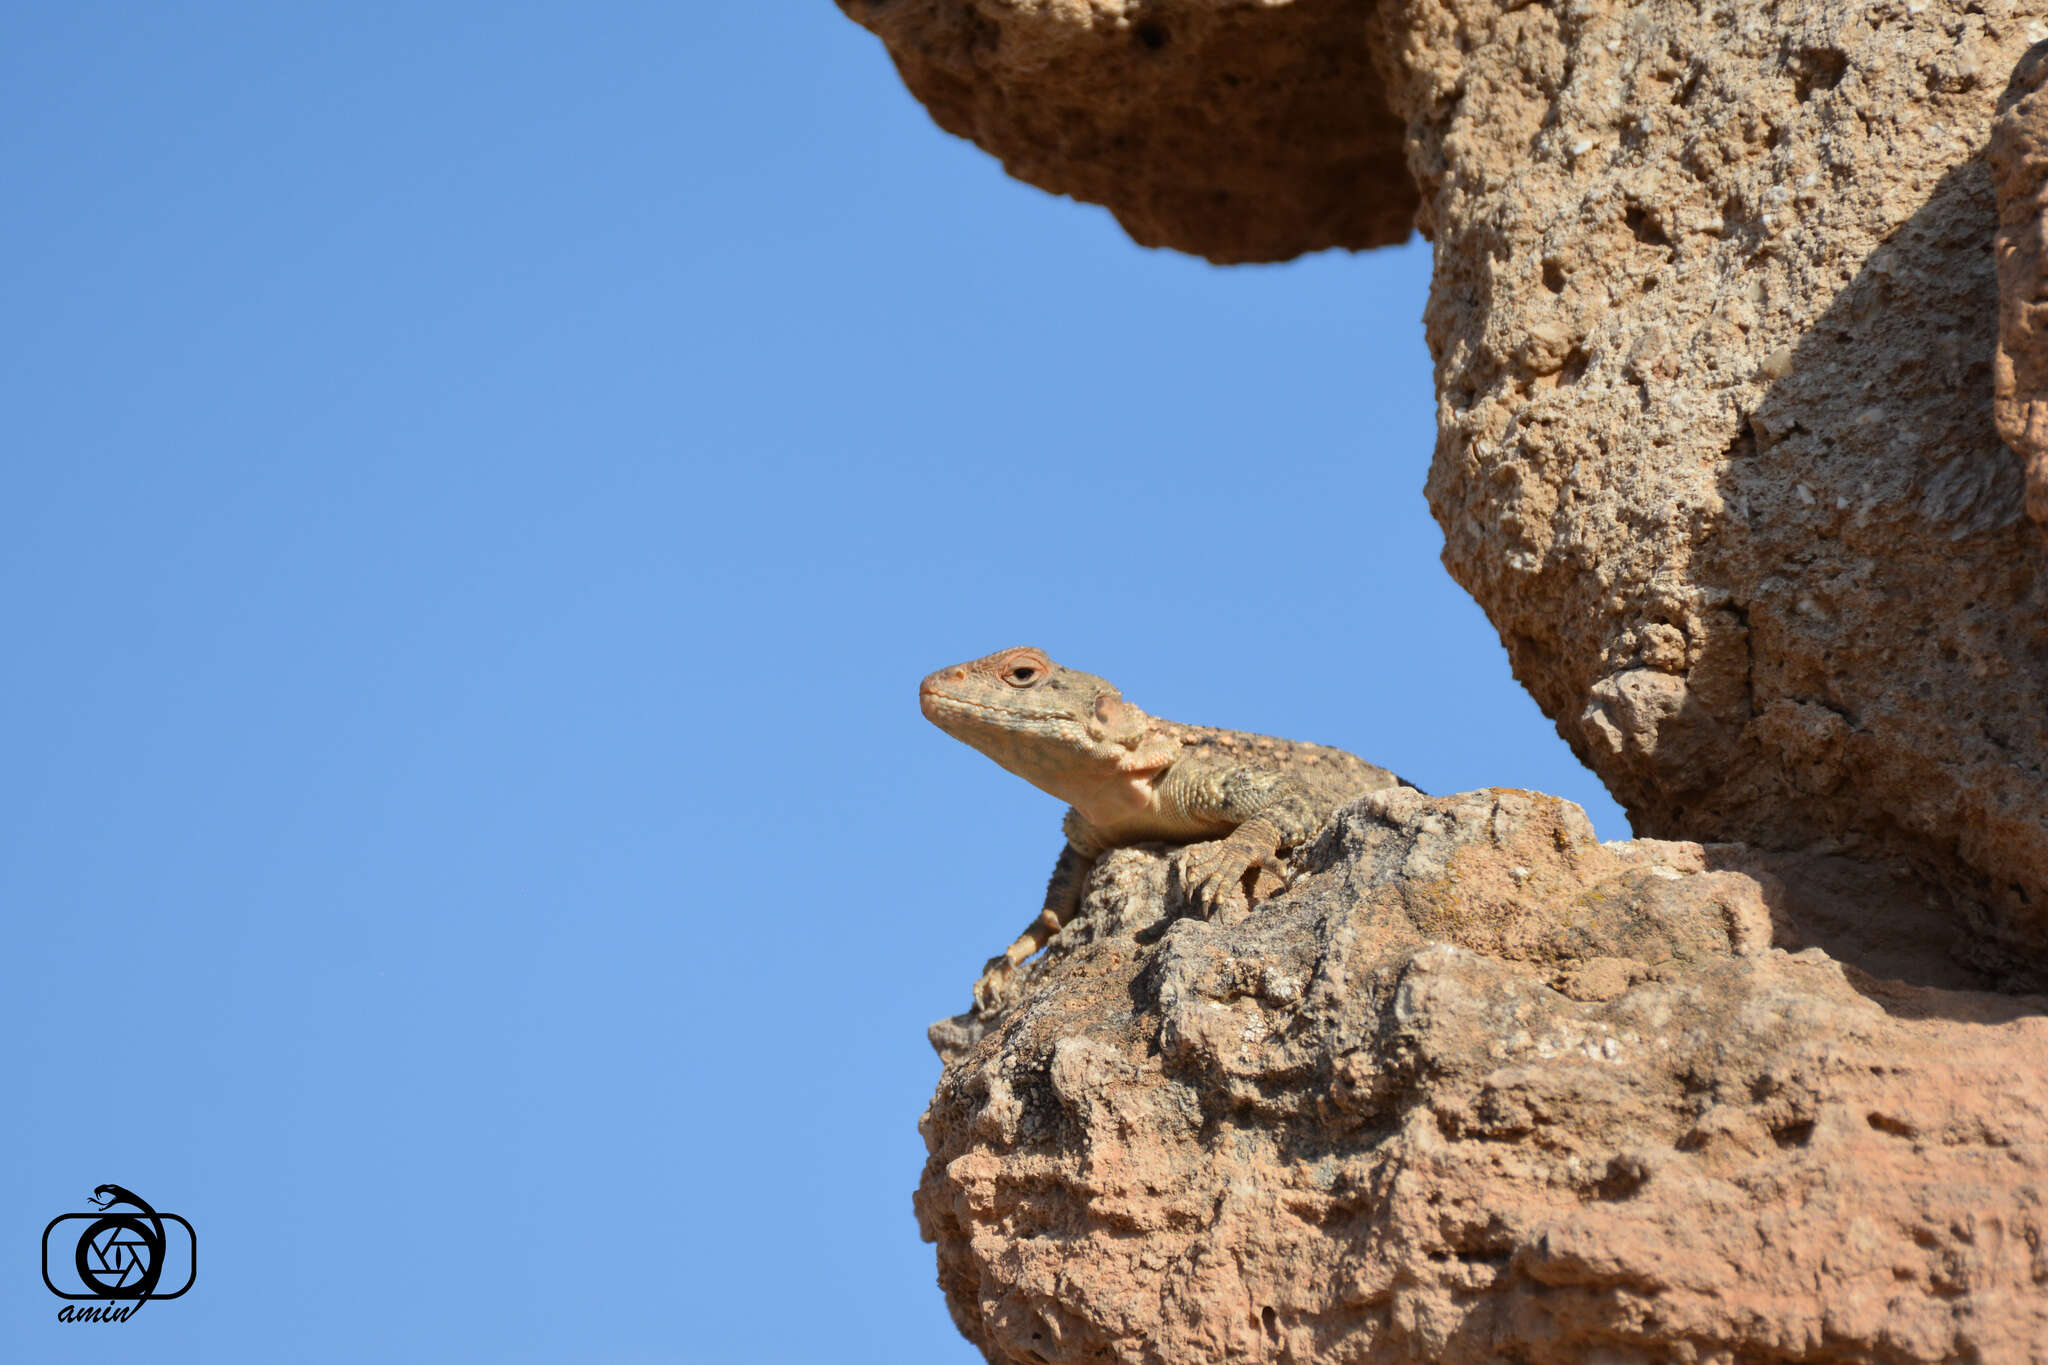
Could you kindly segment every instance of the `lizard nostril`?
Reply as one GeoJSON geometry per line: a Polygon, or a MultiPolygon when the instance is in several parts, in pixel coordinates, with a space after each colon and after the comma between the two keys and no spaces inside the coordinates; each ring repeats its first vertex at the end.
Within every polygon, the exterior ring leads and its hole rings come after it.
{"type": "Polygon", "coordinates": [[[952,671],[951,677],[955,681],[965,681],[967,677],[965,670],[957,668],[952,671]]]}

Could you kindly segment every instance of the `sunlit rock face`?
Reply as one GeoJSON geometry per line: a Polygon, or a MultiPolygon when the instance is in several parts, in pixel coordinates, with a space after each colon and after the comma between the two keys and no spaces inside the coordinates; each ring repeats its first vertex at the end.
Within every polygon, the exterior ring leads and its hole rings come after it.
{"type": "Polygon", "coordinates": [[[1978,959],[2035,984],[2048,957],[2048,537],[2024,516],[2024,472],[1991,418],[2000,297],[1993,252],[1997,218],[1985,147],[2016,62],[2047,31],[2038,3],[1758,1],[1739,4],[1388,5],[1381,29],[1438,253],[1426,331],[1438,366],[1439,436],[1427,492],[1446,537],[1445,562],[1498,626],[1518,676],[1645,834],[1910,859],[1970,932],[1978,959]]]}
{"type": "Polygon", "coordinates": [[[1355,802],[1311,850],[1296,886],[1233,926],[1181,917],[1167,852],[1117,851],[1095,873],[1083,913],[1023,982],[1020,1004],[990,1023],[964,1016],[933,1027],[946,1068],[922,1125],[930,1154],[915,1203],[956,1323],[992,1362],[1429,1362],[2040,1361],[2048,1325],[2048,1000],[1976,992],[1945,953],[1954,928],[1908,887],[1851,861],[1652,841],[1598,845],[1576,806],[1502,790],[1434,800],[1396,789],[1355,802]]]}

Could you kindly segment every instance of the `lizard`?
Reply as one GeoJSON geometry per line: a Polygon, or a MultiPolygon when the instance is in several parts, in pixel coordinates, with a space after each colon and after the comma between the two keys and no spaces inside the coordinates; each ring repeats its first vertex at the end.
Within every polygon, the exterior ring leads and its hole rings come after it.
{"type": "Polygon", "coordinates": [[[1242,732],[1176,723],[1146,714],[1104,679],[1055,664],[1042,650],[1020,646],[936,671],[920,683],[920,710],[938,727],[1070,806],[1062,823],[1067,842],[1055,865],[1040,913],[1003,953],[989,960],[974,988],[975,1011],[988,1015],[1002,1008],[1014,970],[1044,947],[1077,912],[1088,875],[1099,858],[1111,849],[1149,842],[1185,844],[1180,876],[1190,906],[1206,918],[1233,907],[1249,908],[1273,873],[1285,884],[1281,857],[1313,837],[1340,806],[1370,791],[1413,784],[1342,749],[1242,732]]]}

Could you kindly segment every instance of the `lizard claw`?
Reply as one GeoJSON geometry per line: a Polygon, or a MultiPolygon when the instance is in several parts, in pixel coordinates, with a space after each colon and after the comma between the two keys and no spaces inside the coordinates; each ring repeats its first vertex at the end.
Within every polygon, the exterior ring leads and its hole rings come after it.
{"type": "Polygon", "coordinates": [[[1183,854],[1180,872],[1184,895],[1191,908],[1202,918],[1234,922],[1248,912],[1252,904],[1288,887],[1290,879],[1286,868],[1272,851],[1248,846],[1229,838],[1189,846],[1183,854]]]}
{"type": "Polygon", "coordinates": [[[1253,861],[1226,839],[1189,846],[1182,858],[1181,880],[1185,897],[1191,909],[1203,919],[1236,919],[1235,911],[1248,910],[1250,904],[1244,894],[1243,880],[1253,861]]]}
{"type": "Polygon", "coordinates": [[[974,1012],[984,1015],[994,1014],[1003,1008],[1016,964],[1005,953],[990,959],[973,987],[974,1012]]]}

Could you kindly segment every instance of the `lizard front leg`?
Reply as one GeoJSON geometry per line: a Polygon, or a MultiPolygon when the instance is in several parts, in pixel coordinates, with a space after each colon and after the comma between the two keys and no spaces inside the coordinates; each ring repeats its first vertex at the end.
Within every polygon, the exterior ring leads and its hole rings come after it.
{"type": "Polygon", "coordinates": [[[1247,887],[1249,874],[1269,872],[1284,881],[1279,855],[1307,840],[1320,828],[1324,812],[1307,786],[1272,769],[1233,764],[1195,767],[1184,773],[1176,769],[1161,796],[1187,819],[1233,826],[1222,839],[1191,845],[1182,856],[1182,880],[1189,903],[1204,918],[1245,910],[1263,887],[1264,879],[1247,887]]]}
{"type": "Polygon", "coordinates": [[[1004,953],[988,961],[972,992],[977,1013],[992,1014],[1003,1006],[1015,969],[1042,949],[1077,912],[1086,880],[1098,854],[1076,846],[1071,837],[1056,863],[1046,893],[1044,907],[1004,953]]]}

